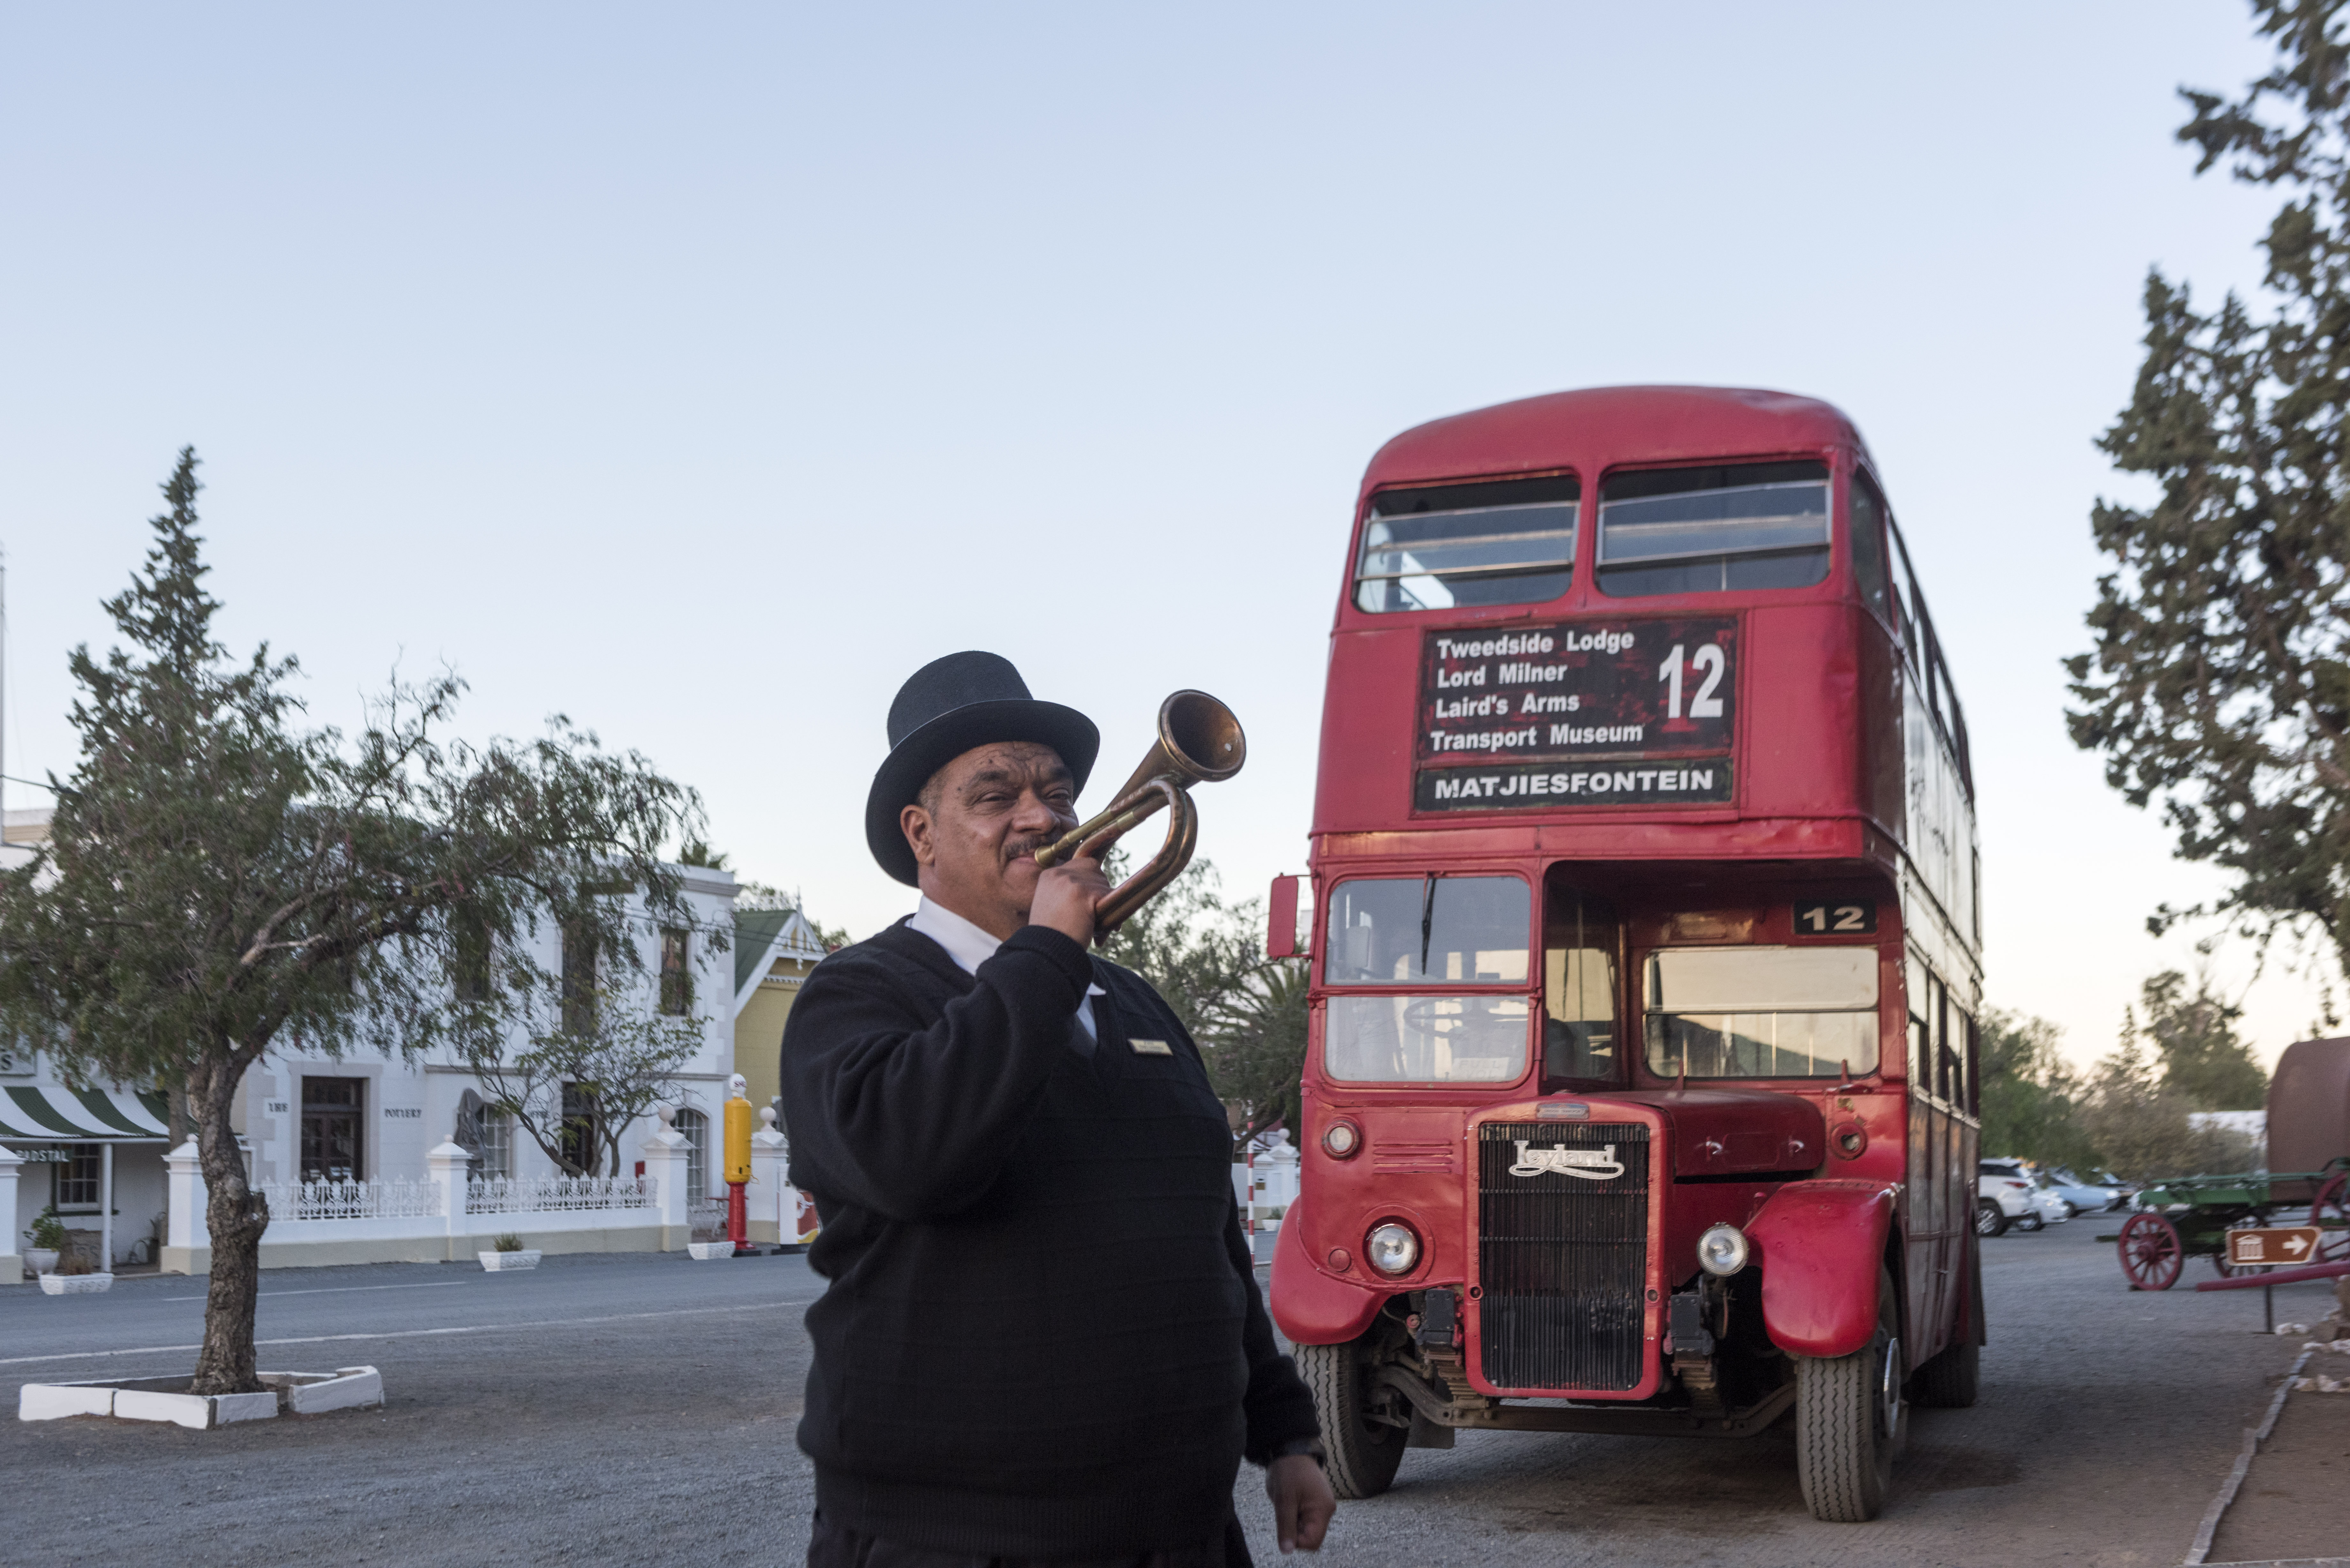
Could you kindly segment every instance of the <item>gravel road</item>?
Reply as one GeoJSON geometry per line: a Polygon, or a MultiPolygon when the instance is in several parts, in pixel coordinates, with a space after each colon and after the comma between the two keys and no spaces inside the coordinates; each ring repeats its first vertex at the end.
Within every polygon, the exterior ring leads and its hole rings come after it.
{"type": "MultiPolygon", "coordinates": [[[[822,1285],[796,1257],[709,1262],[641,1255],[553,1257],[532,1273],[491,1276],[450,1264],[289,1271],[265,1275],[259,1323],[265,1367],[308,1370],[369,1362],[383,1369],[386,1409],[203,1432],[88,1419],[0,1427],[0,1463],[8,1478],[6,1561],[109,1564],[154,1555],[183,1563],[796,1563],[806,1536],[810,1475],[791,1439],[806,1357],[798,1315],[822,1285]]],[[[2260,1326],[2258,1293],[2130,1294],[2094,1219],[1987,1242],[1985,1394],[1975,1410],[1919,1412],[1887,1516],[1870,1526],[1823,1526],[1804,1513],[1784,1431],[1742,1442],[1464,1433],[1455,1450],[1412,1452],[1390,1493],[1345,1507],[1323,1563],[1347,1568],[1437,1568],[1448,1564],[2165,1564],[2178,1563],[2285,1357],[2260,1326]]],[[[126,1277],[105,1297],[44,1298],[30,1287],[0,1288],[0,1397],[26,1381],[159,1374],[190,1366],[201,1319],[201,1282],[126,1277]]],[[[1238,1493],[1262,1563],[1274,1559],[1253,1470],[1238,1493]]],[[[2324,1286],[2281,1287],[2278,1315],[2311,1319],[2323,1311],[2324,1286]]]]}

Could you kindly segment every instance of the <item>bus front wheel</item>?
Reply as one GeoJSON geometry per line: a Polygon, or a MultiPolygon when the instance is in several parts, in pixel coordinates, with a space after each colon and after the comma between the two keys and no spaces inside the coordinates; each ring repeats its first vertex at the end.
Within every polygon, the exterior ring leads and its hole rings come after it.
{"type": "Polygon", "coordinates": [[[1799,1480],[1805,1501],[1815,1517],[1825,1521],[1859,1522],[1876,1518],[1889,1489],[1893,1461],[1903,1436],[1907,1407],[1902,1396],[1905,1376],[1893,1282],[1889,1275],[1880,1275],[1878,1324],[1869,1345],[1846,1356],[1798,1360],[1796,1436],[1799,1480]]]}
{"type": "Polygon", "coordinates": [[[1395,1478],[1407,1443],[1408,1428],[1372,1418],[1369,1407],[1373,1388],[1367,1340],[1331,1345],[1295,1345],[1293,1360],[1313,1397],[1326,1453],[1326,1473],[1337,1498],[1349,1501],[1368,1498],[1385,1490],[1395,1478]]]}

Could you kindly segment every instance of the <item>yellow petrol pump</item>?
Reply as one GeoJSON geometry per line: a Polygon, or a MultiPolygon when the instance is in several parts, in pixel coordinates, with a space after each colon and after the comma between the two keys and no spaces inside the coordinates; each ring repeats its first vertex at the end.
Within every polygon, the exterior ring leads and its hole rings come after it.
{"type": "Polygon", "coordinates": [[[746,1186],[752,1179],[752,1137],[754,1114],[745,1096],[746,1080],[739,1073],[732,1077],[729,1096],[723,1109],[724,1176],[729,1189],[728,1210],[728,1232],[737,1256],[752,1252],[747,1238],[746,1186]]]}

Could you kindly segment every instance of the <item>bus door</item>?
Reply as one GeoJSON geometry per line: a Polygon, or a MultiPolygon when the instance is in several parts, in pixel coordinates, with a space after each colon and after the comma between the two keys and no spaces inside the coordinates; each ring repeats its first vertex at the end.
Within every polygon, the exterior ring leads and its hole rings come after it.
{"type": "Polygon", "coordinates": [[[1617,1045],[1619,1006],[1618,965],[1624,929],[1611,905],[1566,881],[1569,867],[1552,867],[1545,884],[1541,1064],[1541,1092],[1593,1092],[1622,1085],[1625,1065],[1617,1045]]]}

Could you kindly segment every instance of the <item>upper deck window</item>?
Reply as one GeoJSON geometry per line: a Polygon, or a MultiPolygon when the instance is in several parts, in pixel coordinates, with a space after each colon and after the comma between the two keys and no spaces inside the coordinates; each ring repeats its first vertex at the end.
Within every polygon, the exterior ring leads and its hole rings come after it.
{"type": "Polygon", "coordinates": [[[1365,527],[1355,594],[1358,608],[1375,613],[1539,602],[1563,596],[1570,582],[1579,503],[1579,481],[1572,475],[1382,492],[1374,496],[1365,527]]]}
{"type": "Polygon", "coordinates": [[[1650,954],[1646,969],[1645,1001],[1648,1066],[1659,1076],[1760,1078],[1814,1077],[1873,1072],[1877,1064],[1878,955],[1875,948],[1859,945],[1814,948],[1752,947],[1660,950],[1650,954]]]}
{"type": "Polygon", "coordinates": [[[1429,983],[1523,986],[1528,982],[1530,896],[1527,883],[1514,877],[1428,877],[1359,878],[1340,882],[1331,900],[1324,970],[1325,983],[1338,985],[1424,985],[1429,983]]]}
{"type": "Polygon", "coordinates": [[[1801,461],[1627,472],[1609,475],[1602,485],[1596,580],[1603,592],[1617,597],[1808,587],[1825,579],[1830,555],[1828,468],[1823,462],[1801,461]]]}

